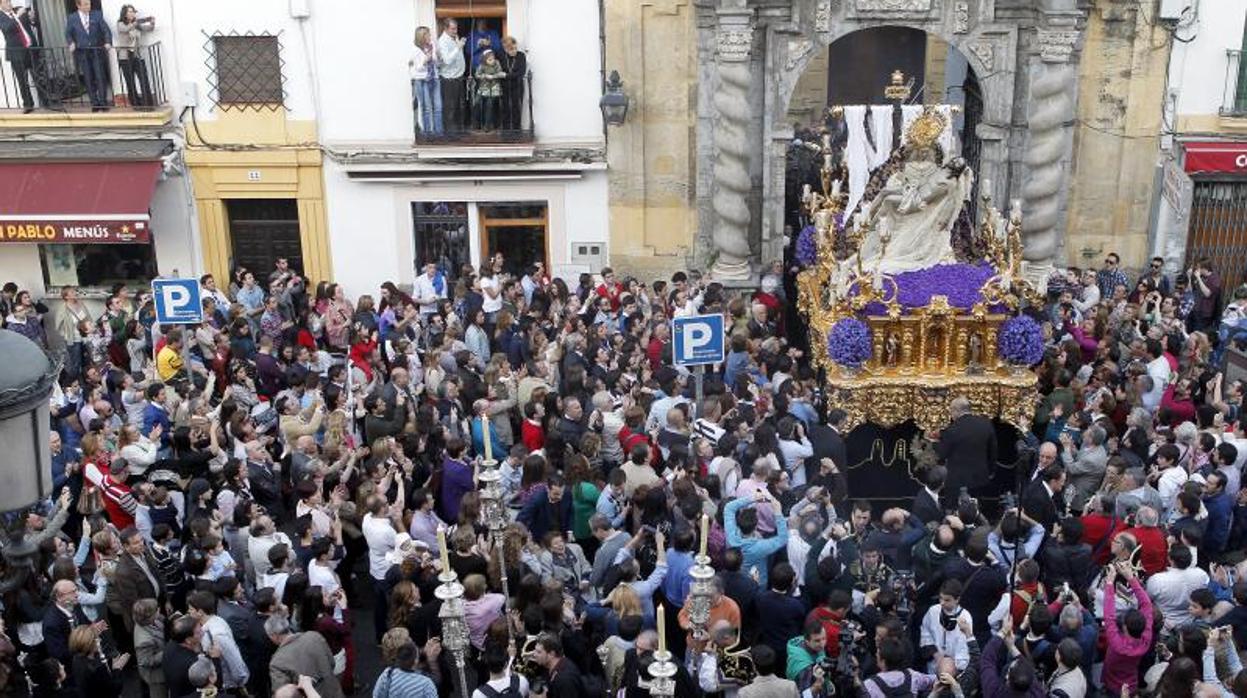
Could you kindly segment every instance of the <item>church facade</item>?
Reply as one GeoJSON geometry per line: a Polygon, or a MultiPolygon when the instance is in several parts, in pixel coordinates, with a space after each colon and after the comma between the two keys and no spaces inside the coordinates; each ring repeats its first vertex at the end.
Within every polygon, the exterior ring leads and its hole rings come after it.
{"type": "Polygon", "coordinates": [[[888,72],[903,68],[915,90],[910,102],[958,104],[967,158],[976,171],[976,198],[987,194],[1001,207],[1020,199],[1024,213],[1026,256],[1030,273],[1040,277],[1053,266],[1097,266],[1105,253],[1117,250],[1128,266],[1139,266],[1147,256],[1158,141],[1123,136],[1159,133],[1163,87],[1165,34],[1140,16],[1137,3],[1063,0],[643,0],[635,2],[606,1],[606,68],[620,71],[635,108],[626,123],[609,131],[608,159],[611,182],[611,258],[616,268],[647,275],[688,267],[709,270],[716,278],[744,283],[762,266],[781,258],[791,231],[792,193],[786,180],[790,148],[803,127],[820,125],[825,108],[860,93],[863,79],[879,85],[873,101],[887,106],[883,94],[888,72]],[[843,47],[880,29],[915,34],[921,48],[906,52],[901,42],[874,37],[855,53],[843,47]]]}

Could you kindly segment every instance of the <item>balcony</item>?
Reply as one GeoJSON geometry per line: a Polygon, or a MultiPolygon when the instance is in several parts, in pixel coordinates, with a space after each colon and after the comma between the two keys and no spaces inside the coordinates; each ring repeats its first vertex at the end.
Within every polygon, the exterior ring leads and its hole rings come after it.
{"type": "MultiPolygon", "coordinates": [[[[425,130],[421,112],[418,94],[413,94],[414,119],[416,126],[415,144],[420,151],[437,154],[442,157],[459,155],[470,158],[474,152],[485,158],[509,155],[530,156],[534,139],[532,92],[532,74],[528,71],[522,81],[522,94],[517,102],[513,102],[507,90],[507,83],[503,83],[503,94],[493,106],[483,98],[467,98],[462,105],[462,123],[452,126],[453,110],[443,103],[443,128],[439,133],[433,129],[425,130]]],[[[476,79],[468,77],[465,93],[472,95],[476,89],[476,79]]]]}
{"type": "Polygon", "coordinates": [[[75,53],[64,47],[29,48],[30,70],[20,77],[13,63],[6,61],[0,73],[0,127],[35,128],[76,126],[103,127],[163,125],[171,118],[166,87],[161,43],[157,42],[132,50],[92,49],[75,53]],[[93,105],[86,74],[93,68],[99,69],[103,84],[93,105]]]}
{"type": "Polygon", "coordinates": [[[1227,61],[1226,78],[1223,90],[1222,104],[1219,111],[1221,116],[1238,117],[1247,117],[1247,71],[1243,71],[1243,50],[1227,50],[1227,61]]]}

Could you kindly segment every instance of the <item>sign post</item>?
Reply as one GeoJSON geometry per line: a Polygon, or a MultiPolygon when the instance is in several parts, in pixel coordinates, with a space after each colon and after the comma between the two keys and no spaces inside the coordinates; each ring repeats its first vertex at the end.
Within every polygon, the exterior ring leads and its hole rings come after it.
{"type": "Polygon", "coordinates": [[[203,322],[202,293],[198,279],[178,279],[154,279],[151,284],[152,288],[156,323],[161,324],[197,324],[203,322]]]}
{"type": "Polygon", "coordinates": [[[724,319],[722,315],[714,314],[672,318],[673,360],[675,365],[694,368],[695,392],[694,417],[699,417],[704,393],[704,372],[706,364],[716,364],[725,361],[725,330],[724,319]]]}

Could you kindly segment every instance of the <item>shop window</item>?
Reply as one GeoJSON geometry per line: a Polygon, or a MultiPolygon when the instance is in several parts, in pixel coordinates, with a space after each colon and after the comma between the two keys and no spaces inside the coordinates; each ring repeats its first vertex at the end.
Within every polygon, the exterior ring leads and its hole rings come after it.
{"type": "Polygon", "coordinates": [[[215,104],[224,109],[234,108],[277,109],[284,104],[284,79],[279,37],[275,35],[210,35],[207,47],[211,57],[208,63],[213,69],[209,76],[211,89],[210,96],[215,104]]]}
{"type": "Polygon", "coordinates": [[[462,202],[414,202],[412,206],[414,231],[414,268],[418,275],[427,263],[436,263],[449,280],[453,281],[459,277],[461,267],[470,263],[469,242],[468,205],[462,202]]]}
{"type": "Polygon", "coordinates": [[[157,271],[154,246],[150,244],[40,244],[39,248],[45,286],[50,289],[71,286],[87,288],[106,288],[116,283],[155,277],[157,271]]]}

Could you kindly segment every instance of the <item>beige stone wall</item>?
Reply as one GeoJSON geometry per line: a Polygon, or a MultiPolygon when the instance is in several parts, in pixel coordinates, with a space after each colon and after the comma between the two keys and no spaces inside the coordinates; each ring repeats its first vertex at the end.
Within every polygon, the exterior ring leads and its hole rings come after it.
{"type": "Polygon", "coordinates": [[[692,0],[606,0],[606,68],[619,72],[631,101],[626,124],[609,129],[607,150],[610,182],[610,261],[618,272],[652,279],[687,267],[686,255],[694,243],[697,222],[693,186],[696,174],[695,139],[697,38],[692,0]]]}
{"type": "Polygon", "coordinates": [[[795,86],[793,95],[790,101],[787,116],[788,124],[810,125],[821,122],[823,110],[827,102],[829,58],[829,50],[825,47],[810,60],[795,86]]]}
{"type": "Polygon", "coordinates": [[[924,80],[926,86],[922,96],[923,103],[927,105],[937,105],[943,103],[945,96],[944,91],[947,60],[950,48],[949,44],[936,34],[928,33],[925,57],[924,80]]]}
{"type": "Polygon", "coordinates": [[[1100,265],[1106,253],[1117,251],[1125,267],[1139,268],[1148,256],[1148,226],[1152,202],[1167,59],[1168,34],[1159,27],[1152,27],[1132,3],[1106,2],[1089,13],[1080,68],[1078,110],[1065,242],[1066,263],[1079,266],[1100,265]]]}

